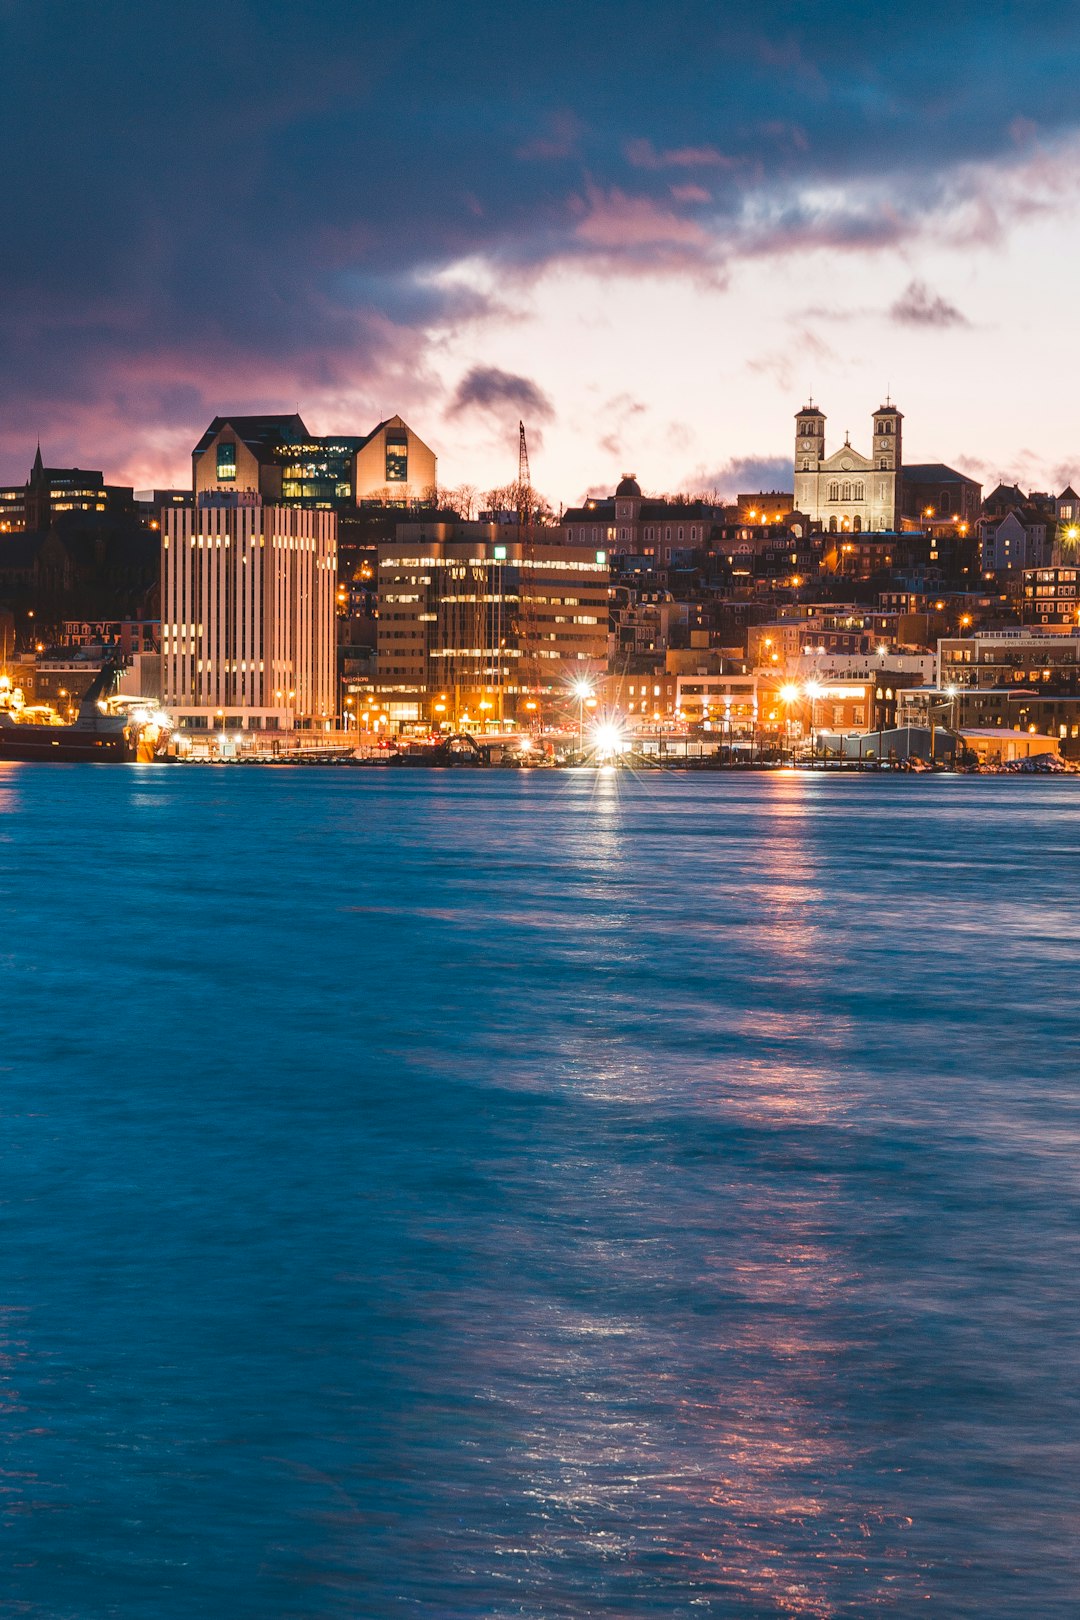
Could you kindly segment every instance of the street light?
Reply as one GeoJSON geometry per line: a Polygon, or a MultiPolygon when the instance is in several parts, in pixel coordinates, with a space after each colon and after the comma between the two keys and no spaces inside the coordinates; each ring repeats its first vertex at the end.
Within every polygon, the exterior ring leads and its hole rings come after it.
{"type": "Polygon", "coordinates": [[[593,687],[587,679],[579,678],[572,683],[571,689],[578,702],[578,752],[580,757],[583,752],[583,737],[584,709],[586,700],[592,698],[594,694],[593,687]]]}
{"type": "Polygon", "coordinates": [[[816,758],[816,703],[824,689],[815,679],[806,683],[805,692],[810,701],[811,762],[812,766],[816,758]]]}
{"type": "Polygon", "coordinates": [[[780,689],[779,695],[785,711],[785,738],[790,750],[792,746],[790,725],[791,727],[790,712],[791,705],[798,701],[800,695],[798,686],[794,683],[786,683],[780,689]]]}

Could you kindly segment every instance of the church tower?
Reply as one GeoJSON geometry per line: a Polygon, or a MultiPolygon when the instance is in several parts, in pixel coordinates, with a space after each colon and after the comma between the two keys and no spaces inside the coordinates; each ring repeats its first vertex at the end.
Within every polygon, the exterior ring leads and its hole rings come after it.
{"type": "Polygon", "coordinates": [[[36,455],[26,487],[25,506],[25,527],[28,532],[43,532],[49,528],[52,514],[49,482],[43,465],[40,444],[38,443],[36,455]]]}
{"type": "Polygon", "coordinates": [[[815,513],[818,505],[818,482],[825,451],[825,414],[811,402],[796,415],[794,499],[795,510],[806,514],[815,513]]]}
{"type": "Polygon", "coordinates": [[[901,511],[902,447],[902,413],[888,401],[873,414],[873,472],[870,477],[872,514],[871,525],[873,529],[883,531],[896,531],[901,511]]]}

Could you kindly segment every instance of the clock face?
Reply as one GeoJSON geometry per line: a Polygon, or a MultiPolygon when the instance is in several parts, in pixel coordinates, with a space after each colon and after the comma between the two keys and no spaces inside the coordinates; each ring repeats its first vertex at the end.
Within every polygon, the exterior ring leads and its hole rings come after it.
{"type": "Polygon", "coordinates": [[[812,441],[808,439],[803,439],[801,447],[804,451],[808,451],[812,449],[812,441]]]}

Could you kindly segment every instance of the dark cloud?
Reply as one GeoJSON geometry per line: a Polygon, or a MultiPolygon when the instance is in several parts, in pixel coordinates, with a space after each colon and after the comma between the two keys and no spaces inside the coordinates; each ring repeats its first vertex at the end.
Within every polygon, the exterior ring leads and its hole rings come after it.
{"type": "Polygon", "coordinates": [[[512,411],[528,422],[542,422],[551,420],[554,414],[552,403],[540,387],[528,378],[508,373],[494,367],[477,366],[471,369],[459,383],[450,402],[449,413],[453,415],[472,408],[501,413],[512,411]]]}
{"type": "Polygon", "coordinates": [[[941,295],[933,293],[923,281],[913,280],[890,309],[891,319],[902,324],[942,328],[969,325],[967,319],[958,308],[946,301],[941,295]]]}
{"type": "Polygon", "coordinates": [[[695,488],[714,490],[721,497],[732,500],[740,493],[791,491],[793,487],[794,468],[792,458],[770,456],[747,456],[734,458],[713,471],[704,473],[693,480],[695,488]]]}
{"type": "Polygon", "coordinates": [[[1066,0],[1011,7],[901,0],[881,9],[843,0],[812,16],[795,0],[764,0],[753,10],[684,0],[677,19],[645,0],[624,0],[615,31],[606,5],[416,1],[402,9],[343,0],[220,0],[219,4],[38,0],[0,8],[5,94],[0,100],[6,228],[0,237],[0,473],[20,473],[38,427],[60,457],[101,462],[117,474],[131,457],[185,463],[176,453],[215,408],[351,408],[432,401],[439,386],[425,369],[430,339],[484,312],[485,300],[439,274],[461,260],[494,265],[504,297],[533,268],[565,257],[620,271],[704,276],[720,287],[729,257],[827,248],[885,250],[919,235],[934,210],[960,210],[969,243],[996,242],[1008,220],[994,176],[979,178],[978,165],[1033,165],[1080,122],[1080,11],[1066,0]]]}

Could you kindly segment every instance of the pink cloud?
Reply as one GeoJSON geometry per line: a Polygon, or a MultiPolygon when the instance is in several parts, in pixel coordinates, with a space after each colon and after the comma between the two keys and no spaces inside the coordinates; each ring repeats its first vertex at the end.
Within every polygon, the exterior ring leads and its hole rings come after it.
{"type": "Polygon", "coordinates": [[[672,247],[693,248],[704,254],[710,250],[711,240],[707,232],[698,224],[662,207],[650,197],[629,195],[615,187],[605,192],[589,185],[584,203],[579,204],[584,213],[573,231],[577,240],[593,248],[613,251],[672,247]]]}

